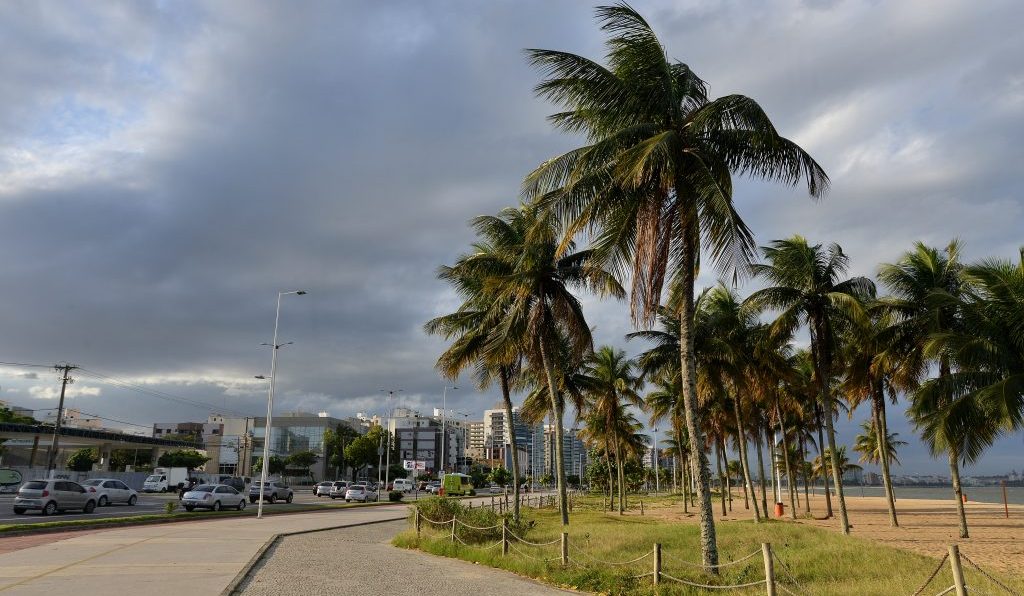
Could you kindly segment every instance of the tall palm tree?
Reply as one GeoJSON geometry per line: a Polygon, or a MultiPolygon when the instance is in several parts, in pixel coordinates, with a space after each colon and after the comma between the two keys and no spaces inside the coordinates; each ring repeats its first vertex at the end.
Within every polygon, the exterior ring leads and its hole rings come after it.
{"type": "Polygon", "coordinates": [[[899,433],[886,433],[886,439],[880,442],[880,434],[876,428],[874,420],[864,420],[861,425],[862,432],[857,435],[853,450],[861,454],[859,459],[860,463],[869,463],[878,465],[886,457],[890,463],[900,464],[898,457],[897,448],[909,444],[897,438],[899,433]]]}
{"type": "MultiPolygon", "coordinates": [[[[840,479],[846,472],[857,470],[862,470],[861,466],[850,462],[845,445],[841,445],[833,452],[830,448],[826,448],[822,456],[816,457],[812,464],[813,472],[815,476],[822,477],[838,474],[840,479]],[[834,465],[837,461],[838,465],[834,465]]],[[[837,486],[841,485],[841,482],[836,482],[837,486]]]]}
{"type": "Polygon", "coordinates": [[[874,283],[862,277],[842,279],[848,267],[848,258],[837,243],[824,248],[819,244],[811,245],[801,235],[784,240],[776,240],[762,250],[767,263],[754,265],[754,274],[765,280],[770,286],[753,293],[747,301],[760,307],[781,311],[773,326],[780,332],[790,332],[803,322],[810,330],[812,354],[829,447],[833,462],[833,473],[843,532],[849,535],[850,527],[843,490],[842,475],[839,470],[833,421],[835,406],[831,388],[836,349],[836,327],[847,321],[864,322],[867,318],[861,303],[874,297],[874,283]]]}
{"type": "MultiPolygon", "coordinates": [[[[829,182],[822,168],[800,147],[780,135],[758,103],[739,94],[709,100],[706,85],[687,65],[671,60],[660,40],[643,17],[625,3],[597,8],[597,16],[608,37],[608,67],[566,51],[529,50],[530,61],[546,75],[536,92],[566,108],[550,118],[554,125],[573,134],[584,133],[589,144],[545,162],[525,180],[524,194],[542,197],[569,226],[570,233],[586,229],[594,231],[598,253],[621,266],[633,263],[632,311],[636,322],[644,327],[652,321],[659,305],[663,284],[671,278],[684,297],[678,314],[681,322],[681,373],[686,427],[695,445],[703,442],[697,411],[696,368],[692,338],[695,278],[702,247],[707,247],[711,259],[720,269],[735,274],[743,270],[755,251],[752,235],[732,204],[732,174],[741,174],[793,184],[805,177],[812,196],[822,196],[829,182]]],[[[718,562],[707,455],[700,449],[693,449],[691,459],[700,498],[700,522],[704,565],[718,562]]]]}
{"type": "MultiPolygon", "coordinates": [[[[882,337],[887,350],[878,358],[893,371],[893,382],[905,390],[912,391],[912,417],[922,430],[934,453],[946,452],[958,510],[960,538],[968,538],[968,530],[959,473],[960,460],[968,461],[980,452],[988,438],[984,437],[968,446],[964,432],[948,428],[941,417],[955,401],[956,396],[949,386],[954,371],[952,358],[948,351],[928,351],[935,339],[964,332],[964,303],[969,290],[959,257],[961,246],[955,239],[942,250],[918,242],[894,264],[882,264],[878,278],[892,293],[879,301],[889,324],[882,337]],[[928,376],[930,365],[938,364],[938,377],[923,386],[919,383],[928,376]]],[[[993,433],[968,393],[961,403],[960,417],[971,414],[976,431],[987,430],[993,433]]],[[[944,421],[956,424],[955,418],[944,421]]]]}
{"type": "Polygon", "coordinates": [[[581,384],[587,398],[585,408],[597,418],[603,420],[605,428],[609,431],[617,466],[619,493],[619,513],[623,515],[625,508],[625,483],[624,460],[619,448],[623,438],[618,435],[619,424],[629,413],[625,408],[632,406],[640,408],[644,406],[643,398],[637,393],[643,382],[643,378],[638,372],[636,363],[631,359],[627,358],[624,351],[608,346],[602,346],[587,359],[581,379],[581,384]]]}

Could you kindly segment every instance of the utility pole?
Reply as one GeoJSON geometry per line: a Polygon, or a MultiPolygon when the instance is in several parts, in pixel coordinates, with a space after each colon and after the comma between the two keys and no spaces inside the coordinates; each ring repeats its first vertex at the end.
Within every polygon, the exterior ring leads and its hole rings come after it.
{"type": "Polygon", "coordinates": [[[80,368],[65,362],[54,366],[55,371],[62,373],[62,384],[57,413],[57,417],[52,438],[47,467],[49,477],[52,478],[55,472],[57,452],[59,444],[59,434],[61,429],[65,396],[67,384],[73,384],[73,380],[70,376],[70,371],[80,368]]]}

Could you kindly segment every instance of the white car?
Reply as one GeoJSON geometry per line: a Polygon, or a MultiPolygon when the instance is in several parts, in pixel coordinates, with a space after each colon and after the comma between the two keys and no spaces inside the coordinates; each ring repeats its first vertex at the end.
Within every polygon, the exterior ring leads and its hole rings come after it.
{"type": "Polygon", "coordinates": [[[405,493],[412,492],[415,487],[414,481],[407,479],[396,479],[393,484],[393,491],[399,491],[405,493]]]}
{"type": "Polygon", "coordinates": [[[313,492],[315,497],[330,496],[330,492],[334,482],[330,481],[326,481],[320,483],[315,486],[313,492]]]}
{"type": "Polygon", "coordinates": [[[192,511],[197,508],[203,508],[218,511],[225,508],[234,508],[240,511],[246,507],[246,496],[238,491],[233,487],[228,485],[218,485],[202,484],[194,487],[183,495],[182,504],[187,511],[192,511]]]}
{"type": "Polygon", "coordinates": [[[352,483],[347,481],[334,481],[328,491],[328,495],[331,499],[344,498],[348,489],[352,483]]]}
{"type": "Polygon", "coordinates": [[[133,506],[137,503],[138,496],[137,492],[118,479],[102,478],[84,480],[81,484],[86,490],[94,495],[97,500],[97,506],[102,507],[117,503],[125,503],[133,506]]]}
{"type": "Polygon", "coordinates": [[[377,501],[377,493],[371,489],[364,485],[354,485],[347,490],[345,494],[345,502],[355,501],[364,502],[377,501]]]}

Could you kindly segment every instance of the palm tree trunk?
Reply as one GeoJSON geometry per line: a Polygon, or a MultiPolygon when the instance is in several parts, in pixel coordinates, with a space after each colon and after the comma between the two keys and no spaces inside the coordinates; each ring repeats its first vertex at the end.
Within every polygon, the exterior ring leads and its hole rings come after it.
{"type": "Polygon", "coordinates": [[[795,484],[795,478],[790,463],[790,456],[788,438],[783,426],[782,437],[782,447],[783,459],[787,481],[787,485],[790,503],[791,518],[796,520],[797,498],[795,484]]]}
{"type": "MultiPolygon", "coordinates": [[[[818,441],[817,449],[819,458],[824,462],[824,439],[823,434],[824,422],[820,403],[816,399],[815,404],[815,410],[818,423],[817,425],[818,441]]],[[[823,474],[824,494],[826,502],[826,518],[830,518],[834,515],[832,507],[831,494],[829,487],[828,474],[823,474]]]]}
{"type": "Polygon", "coordinates": [[[732,479],[729,472],[726,444],[723,432],[723,437],[720,437],[719,446],[722,455],[723,463],[725,467],[725,476],[726,490],[728,501],[728,508],[731,513],[733,505],[733,497],[731,489],[732,484],[732,479]]]}
{"type": "Polygon", "coordinates": [[[687,473],[687,467],[686,460],[682,459],[680,466],[680,473],[683,486],[683,499],[684,513],[688,513],[690,500],[689,491],[689,477],[687,473]]]}
{"type": "Polygon", "coordinates": [[[809,483],[808,472],[806,463],[807,459],[806,441],[806,437],[801,437],[801,469],[803,477],[804,487],[804,497],[805,513],[810,514],[809,487],[809,483]]]}
{"type": "Polygon", "coordinates": [[[895,499],[890,476],[889,463],[891,456],[888,450],[888,435],[885,420],[884,408],[885,408],[884,386],[880,380],[876,384],[875,394],[872,406],[876,431],[876,438],[879,449],[880,462],[884,485],[890,517],[890,527],[899,527],[895,506],[895,499]]]}
{"type": "MultiPolygon", "coordinates": [[[[513,408],[510,394],[509,381],[509,374],[507,368],[503,366],[500,369],[500,379],[506,419],[509,421],[512,469],[513,485],[514,483],[513,518],[514,522],[518,524],[520,517],[520,488],[519,463],[515,425],[513,421],[513,408]]],[[[443,436],[441,440],[446,440],[443,436]]]]}
{"type": "Polygon", "coordinates": [[[622,462],[621,453],[617,431],[613,430],[612,437],[616,462],[618,486],[618,494],[619,498],[618,509],[619,515],[623,515],[625,508],[624,468],[622,462]]]}
{"type": "Polygon", "coordinates": [[[770,514],[768,513],[765,480],[765,470],[763,458],[763,454],[760,429],[755,425],[753,431],[755,434],[753,438],[756,446],[757,461],[759,470],[759,481],[761,497],[761,502],[762,510],[766,519],[770,518],[770,514]]]}
{"type": "Polygon", "coordinates": [[[776,448],[772,435],[772,427],[770,422],[766,417],[764,433],[765,443],[769,457],[769,469],[770,473],[769,480],[772,487],[773,503],[778,503],[782,502],[780,490],[776,480],[778,476],[776,448]]]}
{"type": "Polygon", "coordinates": [[[839,456],[835,438],[833,419],[834,408],[831,392],[829,387],[831,358],[829,349],[831,334],[826,332],[827,322],[818,317],[815,321],[815,326],[818,332],[811,340],[821,344],[817,351],[820,361],[818,365],[819,369],[819,389],[824,412],[833,479],[836,487],[836,493],[840,511],[840,519],[843,533],[849,535],[850,528],[843,487],[842,471],[840,467],[839,456]]]}
{"type": "Polygon", "coordinates": [[[557,486],[562,526],[568,526],[569,523],[565,472],[564,463],[564,450],[563,439],[564,435],[563,422],[563,409],[561,401],[558,397],[554,376],[553,366],[548,356],[543,337],[539,343],[543,366],[545,370],[550,395],[555,428],[554,432],[557,480],[557,486]]]}
{"type": "Polygon", "coordinates": [[[615,483],[613,477],[613,466],[611,456],[611,447],[607,439],[605,441],[605,450],[608,473],[608,496],[609,494],[608,508],[609,512],[613,510],[615,501],[614,496],[615,483]]]}
{"type": "Polygon", "coordinates": [[[716,459],[717,471],[720,484],[720,489],[722,513],[723,518],[727,516],[726,491],[725,489],[726,483],[723,473],[722,462],[721,462],[723,455],[722,451],[717,441],[715,441],[717,454],[716,459]]]}
{"type": "Polygon", "coordinates": [[[960,480],[958,460],[958,454],[956,448],[950,447],[948,454],[954,493],[956,501],[959,521],[959,534],[960,538],[965,539],[969,537],[964,505],[963,500],[963,495],[960,480]]]}
{"type": "Polygon", "coordinates": [[[757,504],[756,495],[754,491],[747,454],[746,432],[743,423],[743,418],[741,414],[740,402],[741,398],[738,392],[733,401],[735,418],[737,423],[737,446],[745,482],[744,487],[745,509],[749,509],[749,501],[753,500],[756,521],[761,521],[761,514],[757,504]]]}

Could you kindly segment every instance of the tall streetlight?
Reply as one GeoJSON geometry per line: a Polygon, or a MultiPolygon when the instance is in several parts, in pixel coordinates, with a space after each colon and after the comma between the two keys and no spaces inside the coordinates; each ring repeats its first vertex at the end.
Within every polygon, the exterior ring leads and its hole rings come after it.
{"type": "Polygon", "coordinates": [[[660,492],[660,456],[658,446],[658,441],[657,434],[658,430],[656,426],[653,427],[654,443],[654,450],[653,454],[654,458],[654,464],[656,483],[656,494],[660,492]]]}
{"type": "Polygon", "coordinates": [[[445,458],[445,446],[447,442],[447,438],[445,433],[446,419],[446,393],[449,388],[454,391],[460,389],[456,386],[452,386],[450,387],[445,384],[443,393],[442,406],[442,426],[441,433],[442,437],[441,450],[441,471],[443,476],[447,469],[447,461],[445,458]]]}
{"type": "Polygon", "coordinates": [[[265,486],[267,481],[268,471],[269,446],[271,438],[272,413],[275,388],[277,351],[281,347],[292,343],[278,344],[277,340],[281,302],[282,297],[286,295],[304,295],[308,292],[302,290],[278,292],[273,339],[272,344],[262,344],[272,346],[272,363],[268,396],[268,405],[266,418],[261,479],[257,515],[257,519],[262,518],[262,514],[265,486]]]}
{"type": "MultiPolygon", "coordinates": [[[[390,426],[393,415],[393,407],[391,404],[391,400],[396,392],[402,392],[405,390],[389,390],[381,389],[380,391],[388,394],[388,398],[389,405],[387,423],[387,438],[388,436],[385,470],[385,490],[389,481],[390,456],[392,440],[390,426]]],[[[397,423],[396,425],[396,434],[397,432],[397,423]]],[[[378,486],[378,494],[380,489],[378,486]]]]}

